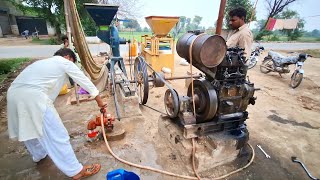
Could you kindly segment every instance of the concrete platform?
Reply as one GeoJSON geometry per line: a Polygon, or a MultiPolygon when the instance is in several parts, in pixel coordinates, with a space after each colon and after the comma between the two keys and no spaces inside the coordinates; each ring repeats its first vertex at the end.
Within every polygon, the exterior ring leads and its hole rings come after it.
{"type": "MultiPolygon", "coordinates": [[[[216,133],[212,135],[201,138],[195,139],[196,149],[195,162],[197,170],[200,173],[207,171],[218,166],[226,164],[235,160],[238,156],[240,149],[237,149],[238,140],[233,136],[223,132],[219,133],[216,133]]],[[[168,117],[164,116],[160,116],[158,120],[158,131],[160,135],[168,141],[171,148],[176,151],[177,154],[186,165],[192,163],[192,139],[185,139],[183,136],[183,127],[179,127],[176,123],[168,117]]]]}

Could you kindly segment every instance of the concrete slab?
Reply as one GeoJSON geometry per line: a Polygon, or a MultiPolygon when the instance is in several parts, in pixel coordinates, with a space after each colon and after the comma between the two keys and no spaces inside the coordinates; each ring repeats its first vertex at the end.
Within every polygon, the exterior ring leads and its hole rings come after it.
{"type": "MultiPolygon", "coordinates": [[[[198,173],[205,172],[216,167],[229,163],[237,159],[238,155],[240,151],[236,149],[237,145],[237,141],[234,136],[229,135],[223,132],[219,133],[216,133],[212,135],[195,140],[196,148],[195,163],[198,173]]],[[[159,134],[167,140],[169,145],[178,152],[178,156],[183,160],[186,165],[192,163],[192,139],[185,139],[183,136],[183,129],[176,124],[171,119],[166,116],[160,116],[158,120],[158,130],[159,134]]]]}

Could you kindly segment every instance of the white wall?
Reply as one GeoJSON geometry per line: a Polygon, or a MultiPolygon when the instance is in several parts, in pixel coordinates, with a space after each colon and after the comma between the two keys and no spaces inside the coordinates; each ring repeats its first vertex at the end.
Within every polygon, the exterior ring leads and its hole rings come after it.
{"type": "Polygon", "coordinates": [[[0,38],[3,37],[1,26],[0,27],[0,38]]]}
{"type": "Polygon", "coordinates": [[[54,36],[56,33],[55,28],[54,30],[54,26],[53,28],[49,22],[45,23],[47,24],[47,29],[49,37],[50,36],[54,36]]]}
{"type": "Polygon", "coordinates": [[[19,35],[19,30],[17,25],[11,25],[11,28],[12,34],[17,35],[19,35]]]}

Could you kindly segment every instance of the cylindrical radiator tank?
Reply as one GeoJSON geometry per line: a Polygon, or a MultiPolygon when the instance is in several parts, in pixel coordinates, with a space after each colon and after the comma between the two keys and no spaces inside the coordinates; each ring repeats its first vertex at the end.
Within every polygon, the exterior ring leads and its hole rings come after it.
{"type": "Polygon", "coordinates": [[[208,68],[216,67],[217,66],[221,63],[225,56],[227,48],[225,40],[220,36],[218,35],[214,35],[202,34],[196,35],[192,33],[185,33],[178,41],[176,47],[177,52],[179,56],[185,59],[190,63],[189,53],[189,49],[192,42],[195,39],[192,46],[192,61],[204,66],[208,68]]]}

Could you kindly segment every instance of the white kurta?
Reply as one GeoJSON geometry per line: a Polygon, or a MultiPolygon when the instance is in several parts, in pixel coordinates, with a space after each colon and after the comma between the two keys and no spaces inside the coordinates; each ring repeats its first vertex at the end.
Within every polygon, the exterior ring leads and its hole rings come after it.
{"type": "Polygon", "coordinates": [[[10,87],[7,94],[8,122],[9,138],[18,138],[19,142],[42,137],[43,133],[42,126],[43,128],[43,121],[45,112],[49,108],[56,113],[53,103],[58,95],[62,87],[67,80],[69,76],[89,93],[92,97],[96,97],[100,93],[93,84],[75,64],[68,60],[60,56],[55,56],[51,58],[38,61],[30,65],[24,70],[20,74],[13,82],[10,87]]]}

